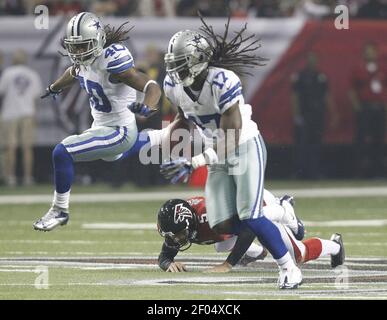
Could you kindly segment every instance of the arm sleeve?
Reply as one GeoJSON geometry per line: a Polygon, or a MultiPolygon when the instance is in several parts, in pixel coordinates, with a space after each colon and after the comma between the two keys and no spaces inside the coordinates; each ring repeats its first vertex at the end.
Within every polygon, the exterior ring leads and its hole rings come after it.
{"type": "Polygon", "coordinates": [[[165,271],[167,270],[169,266],[174,260],[174,259],[178,252],[178,250],[167,246],[166,242],[164,242],[162,246],[162,249],[160,254],[158,258],[158,263],[160,268],[165,271]]]}
{"type": "Polygon", "coordinates": [[[221,114],[222,114],[237,102],[241,100],[243,101],[242,89],[242,85],[240,80],[238,76],[233,72],[228,70],[224,70],[215,75],[212,86],[215,90],[214,91],[215,96],[218,102],[218,106],[221,114]]]}
{"type": "Polygon", "coordinates": [[[134,60],[131,54],[128,49],[124,46],[120,44],[113,44],[105,49],[103,54],[104,54],[105,59],[104,61],[106,70],[110,73],[115,74],[123,72],[130,68],[134,67],[134,60]]]}
{"type": "Polygon", "coordinates": [[[240,231],[236,242],[231,252],[227,258],[226,260],[229,264],[233,266],[237,264],[238,262],[246,252],[254,240],[256,236],[247,226],[243,226],[240,231]]]}

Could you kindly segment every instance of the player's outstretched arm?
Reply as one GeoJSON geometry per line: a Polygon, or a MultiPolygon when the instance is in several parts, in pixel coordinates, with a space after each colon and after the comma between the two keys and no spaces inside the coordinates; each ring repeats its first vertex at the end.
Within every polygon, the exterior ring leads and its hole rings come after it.
{"type": "Polygon", "coordinates": [[[67,68],[60,78],[59,78],[53,83],[46,88],[46,93],[41,96],[42,99],[51,96],[55,99],[57,95],[59,95],[63,90],[65,88],[72,85],[72,84],[76,82],[76,74],[75,67],[73,66],[69,66],[71,67],[67,68]]]}
{"type": "Polygon", "coordinates": [[[204,271],[206,273],[226,273],[230,271],[231,271],[233,266],[226,261],[225,260],[222,264],[218,265],[215,266],[211,268],[204,271]]]}
{"type": "Polygon", "coordinates": [[[256,236],[248,227],[244,226],[242,226],[239,232],[237,240],[234,246],[226,260],[231,266],[235,266],[246,252],[253,242],[256,237],[256,236]]]}
{"type": "Polygon", "coordinates": [[[248,227],[242,227],[240,231],[236,242],[225,262],[212,268],[207,270],[206,272],[215,273],[224,273],[229,271],[238,263],[249,247],[250,247],[256,236],[248,227]]]}
{"type": "Polygon", "coordinates": [[[166,272],[185,272],[187,271],[185,265],[179,262],[172,262],[169,266],[166,272]]]}
{"type": "Polygon", "coordinates": [[[139,91],[144,92],[145,95],[143,103],[135,103],[129,106],[129,108],[132,112],[137,113],[141,115],[148,116],[152,114],[157,111],[157,105],[161,96],[161,91],[160,87],[157,82],[151,79],[145,74],[139,71],[134,68],[129,68],[123,72],[113,75],[113,78],[120,81],[133,88],[139,91]]]}
{"type": "Polygon", "coordinates": [[[170,247],[164,242],[162,248],[161,252],[158,258],[158,263],[160,268],[165,271],[168,272],[181,272],[186,271],[186,270],[185,266],[181,263],[177,262],[174,262],[174,259],[178,252],[178,250],[170,247]]]}

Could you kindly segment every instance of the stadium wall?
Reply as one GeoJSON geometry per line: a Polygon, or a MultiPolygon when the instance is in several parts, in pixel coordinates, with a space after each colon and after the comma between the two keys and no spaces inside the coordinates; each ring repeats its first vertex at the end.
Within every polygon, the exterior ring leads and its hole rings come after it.
{"type": "Polygon", "coordinates": [[[365,21],[359,20],[351,21],[349,30],[336,30],[333,21],[327,20],[325,21],[311,21],[307,22],[275,66],[257,89],[250,102],[255,106],[254,118],[260,125],[267,141],[271,144],[280,145],[288,145],[293,143],[293,129],[292,112],[290,96],[291,92],[291,76],[305,65],[308,52],[315,52],[318,58],[318,67],[328,78],[329,87],[340,121],[338,126],[334,128],[329,125],[331,119],[327,115],[324,139],[325,143],[337,145],[352,143],[354,131],[354,121],[352,109],[348,94],[351,84],[351,78],[354,68],[363,62],[363,49],[366,43],[373,43],[378,46],[379,58],[381,62],[387,61],[387,42],[385,36],[387,32],[387,21],[365,21]]]}

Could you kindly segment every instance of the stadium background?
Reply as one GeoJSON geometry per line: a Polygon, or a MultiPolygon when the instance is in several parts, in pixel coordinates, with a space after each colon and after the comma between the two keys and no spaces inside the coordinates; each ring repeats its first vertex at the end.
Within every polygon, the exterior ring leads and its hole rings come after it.
{"type": "MultiPolygon", "coordinates": [[[[354,115],[348,93],[351,85],[352,68],[362,63],[362,51],[365,44],[372,42],[378,45],[380,61],[384,61],[387,54],[387,45],[383,38],[387,25],[384,21],[350,17],[350,29],[336,30],[334,23],[335,16],[332,12],[316,18],[313,13],[297,14],[293,12],[293,16],[285,11],[282,16],[260,17],[253,17],[250,9],[244,18],[234,6],[231,30],[238,30],[247,21],[249,34],[255,33],[262,41],[261,55],[269,59],[266,66],[252,71],[254,75],[243,78],[245,98],[253,107],[253,118],[258,124],[266,140],[270,156],[267,171],[267,178],[297,178],[294,163],[294,125],[291,101],[292,76],[304,66],[309,52],[315,52],[319,60],[318,69],[326,75],[339,120],[339,125],[334,127],[328,125],[331,119],[327,113],[324,132],[320,178],[358,178],[353,160],[356,151],[353,143],[355,126],[354,115]]],[[[21,48],[29,54],[29,65],[40,73],[43,85],[51,83],[69,63],[67,58],[59,56],[60,40],[64,35],[67,15],[50,16],[48,30],[38,30],[34,28],[35,15],[7,15],[0,18],[0,38],[5,59],[2,68],[9,65],[13,51],[21,48]]],[[[53,146],[69,134],[83,131],[90,126],[89,108],[86,94],[75,86],[56,102],[47,100],[37,102],[37,118],[38,126],[35,148],[35,158],[34,175],[37,182],[46,183],[51,181],[50,163],[50,153],[53,146]]],[[[103,17],[104,22],[116,27],[127,21],[134,27],[126,44],[133,54],[138,67],[151,73],[161,85],[164,74],[163,54],[171,34],[182,27],[196,29],[201,25],[197,17],[138,17],[138,11],[134,11],[133,16],[103,17]]],[[[116,170],[127,172],[125,176],[118,174],[118,178],[104,175],[107,165],[100,161],[87,166],[79,165],[78,173],[83,181],[101,181],[119,185],[122,181],[113,182],[118,179],[138,181],[138,177],[131,175],[131,171],[150,172],[134,159],[116,170]]],[[[148,122],[140,121],[140,128],[161,128],[161,120],[169,120],[173,118],[174,111],[164,99],[160,106],[163,112],[148,122]]],[[[226,19],[209,17],[207,21],[221,33],[226,19]]],[[[63,4],[63,11],[69,14],[82,8],[71,6],[69,1],[67,7],[63,4]]],[[[53,12],[60,12],[60,1],[48,3],[53,12]]],[[[139,180],[145,184],[164,183],[159,176],[156,180],[139,180]]],[[[152,168],[153,175],[157,176],[157,170],[152,168]]],[[[385,176],[385,171],[381,171],[380,177],[385,176]]]]}

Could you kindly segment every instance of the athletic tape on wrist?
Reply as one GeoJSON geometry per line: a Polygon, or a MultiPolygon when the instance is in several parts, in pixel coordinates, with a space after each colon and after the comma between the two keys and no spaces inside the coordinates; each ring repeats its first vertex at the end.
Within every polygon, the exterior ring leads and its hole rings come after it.
{"type": "Polygon", "coordinates": [[[202,153],[192,158],[192,166],[195,170],[196,169],[203,166],[208,165],[214,164],[218,162],[218,158],[216,153],[214,149],[210,148],[208,148],[202,153]]]}

